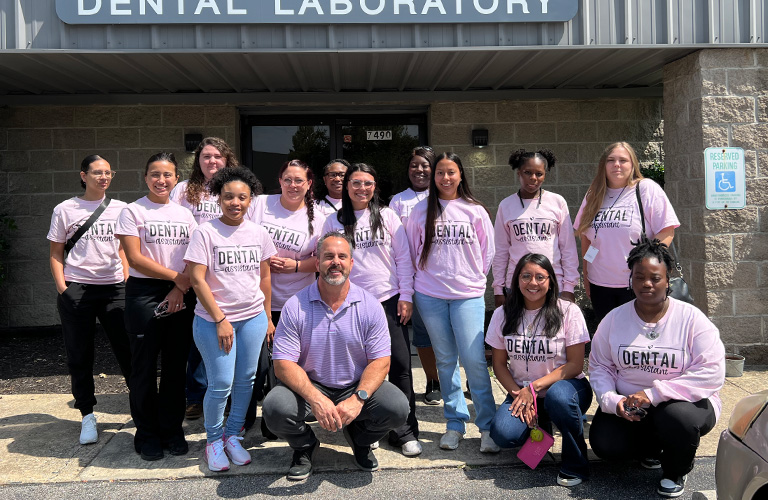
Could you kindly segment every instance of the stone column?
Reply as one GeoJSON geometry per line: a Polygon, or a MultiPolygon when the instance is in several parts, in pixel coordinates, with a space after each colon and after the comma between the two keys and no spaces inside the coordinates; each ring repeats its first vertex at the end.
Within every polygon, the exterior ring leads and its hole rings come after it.
{"type": "Polygon", "coordinates": [[[692,287],[696,303],[718,327],[727,351],[745,355],[749,364],[768,364],[767,326],[768,318],[768,49],[705,49],[669,64],[664,69],[664,94],[663,105],[666,190],[682,223],[675,236],[686,279],[692,287]],[[705,207],[704,150],[709,147],[739,147],[745,150],[747,179],[747,207],[740,210],[709,210],[705,207]]]}

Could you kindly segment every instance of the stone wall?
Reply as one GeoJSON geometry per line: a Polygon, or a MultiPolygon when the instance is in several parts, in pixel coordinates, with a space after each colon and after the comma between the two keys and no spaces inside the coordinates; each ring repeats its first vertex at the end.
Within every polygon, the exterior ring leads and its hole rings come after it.
{"type": "Polygon", "coordinates": [[[728,49],[724,50],[703,50],[666,66],[664,76],[664,112],[667,191],[682,223],[677,239],[687,279],[692,287],[696,301],[719,328],[726,350],[744,355],[749,364],[768,364],[767,327],[768,305],[768,49],[728,49]],[[739,147],[745,150],[747,183],[747,207],[739,210],[709,210],[705,208],[704,150],[709,147],[739,147]]]}
{"type": "Polygon", "coordinates": [[[11,232],[11,247],[3,259],[7,262],[5,283],[0,287],[0,328],[53,325],[60,323],[56,307],[56,293],[48,264],[49,246],[46,237],[53,207],[70,196],[82,194],[78,173],[81,161],[85,156],[96,152],[104,156],[117,172],[109,192],[110,196],[130,202],[145,194],[146,190],[143,180],[143,169],[149,156],[161,150],[172,151],[183,166],[190,167],[192,156],[184,151],[184,133],[197,133],[222,137],[235,148],[238,141],[238,114],[234,106],[60,106],[56,107],[13,107],[0,109],[0,214],[12,217],[19,229],[11,232]]]}

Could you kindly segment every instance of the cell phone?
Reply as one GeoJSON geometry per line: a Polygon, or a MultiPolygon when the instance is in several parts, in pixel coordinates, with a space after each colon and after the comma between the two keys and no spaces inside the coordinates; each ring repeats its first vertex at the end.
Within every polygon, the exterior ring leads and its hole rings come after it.
{"type": "Polygon", "coordinates": [[[631,416],[637,416],[642,419],[643,418],[647,415],[647,411],[644,409],[640,407],[628,406],[625,402],[624,404],[624,408],[627,413],[631,416]]]}

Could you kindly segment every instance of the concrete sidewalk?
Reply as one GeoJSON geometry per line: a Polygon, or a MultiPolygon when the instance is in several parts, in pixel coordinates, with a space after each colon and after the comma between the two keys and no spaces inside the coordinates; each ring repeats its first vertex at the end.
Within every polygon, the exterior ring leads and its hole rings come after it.
{"type": "MultiPolygon", "coordinates": [[[[99,430],[99,440],[97,444],[83,446],[78,443],[80,420],[79,412],[72,408],[72,398],[68,395],[37,395],[0,395],[0,484],[40,483],[104,480],[132,480],[186,478],[240,474],[286,473],[291,459],[291,450],[284,441],[266,441],[261,437],[258,422],[245,437],[243,444],[251,453],[254,462],[244,467],[233,466],[228,473],[210,473],[202,459],[205,442],[203,419],[184,423],[190,450],[186,456],[178,457],[167,455],[164,459],[153,462],[145,462],[133,451],[132,440],[135,428],[129,414],[127,394],[99,395],[96,408],[99,430]]],[[[424,450],[421,456],[408,458],[383,442],[376,454],[382,469],[419,469],[509,464],[519,463],[515,450],[504,450],[498,454],[480,454],[479,449],[479,431],[470,423],[464,440],[456,451],[439,450],[438,441],[445,429],[442,406],[427,406],[420,401],[425,384],[424,375],[414,356],[414,374],[418,405],[417,411],[420,427],[420,437],[424,450]]],[[[726,428],[733,406],[744,396],[768,388],[768,367],[748,367],[741,378],[728,378],[721,394],[724,403],[723,412],[716,428],[703,438],[697,457],[715,456],[719,434],[726,428]]],[[[313,424],[322,444],[314,460],[317,472],[355,470],[350,451],[341,433],[329,433],[313,424]]],[[[506,395],[500,385],[492,378],[496,403],[501,403],[506,395]]],[[[560,440],[557,434],[553,451],[559,460],[560,440]]],[[[597,406],[594,402],[587,416],[590,422],[597,406]]]]}

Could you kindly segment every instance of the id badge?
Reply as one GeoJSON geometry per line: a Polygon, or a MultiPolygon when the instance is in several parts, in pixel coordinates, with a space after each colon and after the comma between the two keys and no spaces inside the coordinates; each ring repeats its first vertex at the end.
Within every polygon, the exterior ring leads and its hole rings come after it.
{"type": "Polygon", "coordinates": [[[585,260],[590,263],[592,263],[596,257],[599,251],[596,247],[595,247],[591,245],[587,251],[584,256],[584,260],[585,260]]]}

